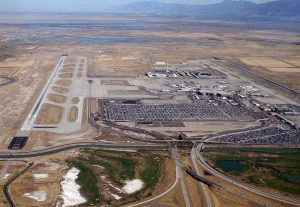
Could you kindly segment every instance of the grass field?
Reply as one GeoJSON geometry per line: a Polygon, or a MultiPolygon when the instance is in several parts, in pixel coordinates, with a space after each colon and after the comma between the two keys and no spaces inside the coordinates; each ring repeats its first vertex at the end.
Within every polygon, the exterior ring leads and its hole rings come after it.
{"type": "Polygon", "coordinates": [[[83,162],[76,160],[72,160],[69,164],[75,167],[80,170],[80,172],[76,181],[81,187],[81,189],[85,196],[85,198],[88,198],[88,200],[86,204],[84,205],[88,205],[97,203],[101,202],[101,198],[99,195],[99,189],[97,185],[97,178],[93,171],[88,165],[83,162]]]}

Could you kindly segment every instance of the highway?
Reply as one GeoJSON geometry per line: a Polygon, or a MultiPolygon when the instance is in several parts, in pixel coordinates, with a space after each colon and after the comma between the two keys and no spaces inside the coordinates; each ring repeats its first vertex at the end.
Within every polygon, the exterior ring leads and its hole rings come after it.
{"type": "Polygon", "coordinates": [[[81,143],[83,144],[78,144],[62,146],[55,148],[50,149],[46,151],[38,151],[30,153],[18,154],[0,154],[0,159],[22,159],[39,157],[51,155],[59,153],[70,150],[78,149],[83,148],[90,148],[111,149],[136,149],[157,150],[166,150],[170,147],[167,145],[126,145],[119,143],[119,145],[115,144],[115,145],[91,143],[85,143],[87,144],[81,143]]]}
{"type": "Polygon", "coordinates": [[[178,183],[179,181],[183,195],[185,204],[186,207],[191,207],[191,203],[189,199],[188,192],[183,179],[182,176],[182,164],[181,166],[179,155],[176,146],[173,147],[171,147],[171,152],[172,156],[175,161],[176,169],[176,178],[174,182],[171,187],[161,194],[155,197],[145,201],[131,205],[127,206],[129,207],[133,207],[143,205],[150,202],[158,199],[161,198],[168,193],[173,190],[178,183]]]}
{"type": "MultiPolygon", "coordinates": [[[[199,143],[196,148],[194,146],[191,152],[191,156],[192,162],[196,171],[199,176],[200,174],[197,163],[201,165],[202,167],[213,175],[225,180],[239,187],[251,192],[265,197],[271,199],[294,205],[300,206],[300,201],[276,194],[271,193],[262,191],[251,186],[244,184],[229,177],[223,174],[216,170],[206,163],[201,153],[201,150],[203,146],[203,143],[199,143]]],[[[70,150],[82,148],[89,148],[112,149],[136,149],[159,150],[166,150],[170,147],[167,145],[127,145],[121,145],[121,143],[117,143],[120,145],[112,144],[107,144],[85,143],[87,144],[82,144],[67,146],[56,148],[51,149],[47,151],[39,151],[26,154],[20,154],[0,155],[0,159],[21,159],[38,157],[42,156],[46,156],[70,150]]],[[[185,207],[190,207],[191,205],[188,194],[187,190],[182,177],[181,170],[182,166],[180,162],[178,153],[176,148],[172,148],[172,157],[174,158],[176,165],[176,178],[173,184],[166,191],[159,195],[146,201],[139,203],[131,205],[129,206],[137,206],[145,204],[160,198],[162,197],[174,189],[176,185],[180,182],[181,187],[185,202],[185,207]]],[[[202,190],[205,197],[207,207],[212,207],[213,205],[206,186],[202,183],[201,185],[202,190]]],[[[254,200],[252,201],[258,203],[259,201],[254,200]]]]}
{"type": "Polygon", "coordinates": [[[185,185],[184,180],[182,176],[182,166],[180,162],[180,158],[177,150],[177,146],[174,147],[172,147],[172,153],[174,160],[175,158],[176,168],[176,172],[178,172],[178,175],[175,175],[179,177],[179,179],[180,183],[186,207],[191,207],[191,204],[189,198],[187,189],[185,185]]]}
{"type": "MultiPolygon", "coordinates": [[[[213,207],[213,205],[210,197],[209,194],[207,186],[203,183],[200,183],[201,188],[205,197],[206,202],[206,206],[209,207],[213,207]]],[[[199,169],[197,165],[196,158],[197,160],[196,146],[193,146],[193,147],[191,151],[191,158],[192,162],[197,174],[200,175],[201,175],[199,169]]]]}
{"type": "Polygon", "coordinates": [[[174,152],[172,152],[172,156],[174,159],[176,163],[176,176],[175,180],[171,186],[166,191],[161,194],[150,199],[142,202],[127,206],[129,207],[133,207],[143,205],[145,204],[153,201],[163,197],[164,196],[168,193],[172,191],[176,186],[181,178],[181,173],[180,175],[181,168],[178,164],[175,158],[175,156],[174,152]]]}
{"type": "Polygon", "coordinates": [[[228,182],[233,184],[243,189],[262,196],[267,198],[285,203],[300,206],[300,200],[293,199],[288,197],[273,193],[263,191],[254,187],[240,182],[228,176],[227,176],[216,170],[208,164],[206,162],[202,155],[201,151],[204,145],[202,143],[198,145],[196,149],[197,159],[198,162],[202,167],[213,175],[227,181],[228,182]]]}

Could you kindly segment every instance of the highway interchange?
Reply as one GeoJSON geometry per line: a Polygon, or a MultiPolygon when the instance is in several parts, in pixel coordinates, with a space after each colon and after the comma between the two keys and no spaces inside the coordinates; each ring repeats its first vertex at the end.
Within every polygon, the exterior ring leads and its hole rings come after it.
{"type": "MultiPolygon", "coordinates": [[[[176,176],[174,181],[172,185],[164,192],[159,195],[139,203],[133,204],[128,206],[140,206],[154,201],[164,196],[173,190],[178,183],[180,184],[185,202],[185,207],[190,207],[191,205],[188,191],[183,180],[182,173],[184,167],[181,161],[177,149],[176,145],[170,141],[164,144],[156,145],[147,144],[147,145],[136,144],[132,145],[125,145],[124,143],[104,144],[96,144],[88,143],[84,144],[67,146],[63,146],[58,148],[42,152],[43,151],[32,153],[24,154],[20,154],[0,155],[0,159],[7,159],[11,160],[18,159],[27,159],[37,157],[47,156],[76,149],[85,148],[117,149],[134,149],[157,150],[170,150],[172,156],[175,161],[176,165],[176,176]]],[[[191,160],[194,168],[197,174],[201,175],[199,167],[203,170],[207,171],[213,175],[239,187],[245,190],[273,200],[276,200],[284,203],[291,204],[296,206],[300,206],[300,201],[288,197],[273,193],[266,192],[249,185],[240,182],[218,171],[209,165],[204,159],[201,152],[205,145],[202,143],[195,143],[191,151],[191,160]]],[[[264,206],[271,206],[270,204],[262,202],[249,196],[229,189],[224,187],[217,184],[218,187],[222,187],[222,189],[239,196],[242,198],[247,199],[257,204],[264,206]]],[[[202,192],[205,197],[206,205],[208,207],[212,207],[214,206],[209,193],[209,187],[204,184],[199,182],[200,187],[201,185],[202,192]]]]}

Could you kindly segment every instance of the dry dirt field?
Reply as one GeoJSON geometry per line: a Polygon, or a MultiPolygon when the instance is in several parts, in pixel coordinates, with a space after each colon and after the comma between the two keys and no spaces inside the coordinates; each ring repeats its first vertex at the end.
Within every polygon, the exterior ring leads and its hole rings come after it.
{"type": "Polygon", "coordinates": [[[0,78],[0,84],[2,84],[6,82],[6,79],[1,77],[0,78]]]}
{"type": "Polygon", "coordinates": [[[73,74],[74,73],[60,73],[59,77],[62,78],[72,78],[73,74]]]}
{"type": "Polygon", "coordinates": [[[138,59],[140,60],[123,59],[126,57],[98,57],[93,74],[93,75],[98,76],[114,76],[133,77],[141,75],[143,75],[148,69],[149,71],[149,65],[148,61],[145,57],[138,59]]]}
{"type": "Polygon", "coordinates": [[[43,104],[43,105],[36,120],[36,124],[42,124],[40,125],[47,124],[56,124],[60,123],[61,117],[63,112],[63,108],[61,108],[61,107],[49,104],[43,104]]]}
{"type": "Polygon", "coordinates": [[[290,64],[300,67],[300,56],[296,57],[290,57],[285,59],[285,61],[286,61],[290,64]]]}
{"type": "Polygon", "coordinates": [[[62,180],[62,176],[66,171],[68,167],[64,160],[65,159],[76,154],[75,152],[66,152],[49,157],[39,158],[30,161],[34,161],[34,166],[30,170],[15,181],[11,186],[11,194],[17,206],[55,206],[56,203],[61,190],[60,183],[62,180]]]}
{"type": "Polygon", "coordinates": [[[76,106],[72,106],[69,112],[69,114],[68,118],[70,122],[73,122],[77,120],[78,114],[78,108],[76,106]]]}
{"type": "Polygon", "coordinates": [[[72,100],[73,105],[74,104],[78,104],[80,100],[79,99],[78,97],[73,97],[72,100]]]}
{"type": "Polygon", "coordinates": [[[66,102],[67,98],[65,96],[54,94],[49,94],[47,98],[48,98],[48,100],[52,101],[52,102],[61,104],[66,102]]]}
{"type": "Polygon", "coordinates": [[[72,83],[72,81],[70,80],[65,79],[61,80],[56,81],[55,85],[56,83],[58,86],[65,87],[69,87],[72,83]]]}
{"type": "MultiPolygon", "coordinates": [[[[9,164],[7,171],[6,171],[4,176],[2,180],[0,181],[0,185],[1,189],[3,189],[5,183],[14,176],[16,172],[21,170],[25,168],[26,164],[25,162],[19,161],[11,161],[9,164]]],[[[0,206],[3,207],[1,206],[5,207],[8,206],[8,202],[5,197],[2,190],[1,190],[0,199],[0,206]]],[[[1,170],[4,166],[4,162],[2,160],[0,163],[1,170]]]]}
{"type": "Polygon", "coordinates": [[[54,92],[58,93],[65,94],[69,92],[70,91],[66,88],[54,86],[51,88],[54,92]]]}
{"type": "Polygon", "coordinates": [[[244,63],[251,66],[256,66],[265,68],[271,71],[272,72],[276,72],[295,73],[300,72],[300,69],[298,65],[298,67],[289,63],[289,61],[284,61],[277,59],[269,57],[243,57],[239,59],[244,63]]]}

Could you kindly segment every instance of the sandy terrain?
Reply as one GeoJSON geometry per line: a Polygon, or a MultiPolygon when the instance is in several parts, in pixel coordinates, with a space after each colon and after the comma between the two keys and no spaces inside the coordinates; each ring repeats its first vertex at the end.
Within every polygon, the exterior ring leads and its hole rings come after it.
{"type": "Polygon", "coordinates": [[[61,207],[72,206],[76,206],[82,204],[86,202],[86,199],[81,195],[80,190],[81,186],[76,183],[76,179],[78,178],[78,174],[81,172],[78,169],[73,167],[64,175],[64,179],[61,183],[62,192],[61,192],[60,196],[62,199],[61,203],[59,202],[57,206],[63,206],[61,207]]]}

